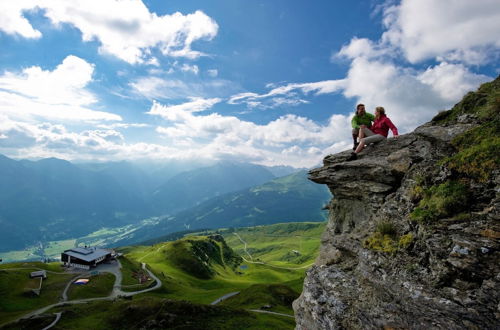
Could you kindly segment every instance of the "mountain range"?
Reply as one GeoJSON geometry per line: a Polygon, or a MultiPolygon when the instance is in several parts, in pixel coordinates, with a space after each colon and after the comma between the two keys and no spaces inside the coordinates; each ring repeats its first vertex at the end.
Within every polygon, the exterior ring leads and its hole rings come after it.
{"type": "MultiPolygon", "coordinates": [[[[137,223],[146,218],[156,216],[167,220],[159,222],[158,227],[143,229],[142,238],[147,239],[188,228],[199,228],[198,223],[210,228],[223,224],[239,226],[261,222],[267,223],[272,214],[278,216],[280,212],[269,212],[256,222],[245,208],[240,208],[241,214],[225,206],[224,218],[206,217],[206,221],[192,220],[200,217],[199,213],[219,203],[226,205],[226,194],[259,186],[276,178],[276,174],[287,174],[298,170],[293,168],[283,167],[271,168],[259,165],[230,162],[222,162],[206,166],[193,164],[184,166],[187,171],[181,172],[182,166],[166,165],[146,166],[125,162],[75,164],[61,159],[51,158],[36,161],[16,160],[0,155],[0,224],[3,229],[0,233],[0,251],[21,250],[28,246],[43,242],[82,237],[102,228],[113,228],[137,223]],[[175,225],[166,227],[167,222],[175,225]],[[229,213],[234,219],[228,220],[229,213]],[[154,235],[145,232],[154,231],[154,235]]],[[[241,199],[256,197],[243,193],[241,199]]],[[[278,198],[277,204],[287,202],[278,198]]],[[[273,221],[282,221],[282,217],[273,221]]],[[[248,206],[254,202],[247,201],[248,206]]]]}

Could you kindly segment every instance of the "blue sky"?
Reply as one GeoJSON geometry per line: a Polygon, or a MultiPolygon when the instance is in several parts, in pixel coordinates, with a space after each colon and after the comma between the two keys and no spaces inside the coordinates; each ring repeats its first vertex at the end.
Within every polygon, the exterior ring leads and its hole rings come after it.
{"type": "Polygon", "coordinates": [[[313,166],[327,154],[349,149],[351,141],[349,123],[356,103],[364,102],[370,112],[381,104],[402,133],[408,132],[459,101],[464,94],[499,75],[500,7],[497,0],[328,1],[271,0],[261,1],[226,0],[209,1],[179,0],[164,1],[64,0],[0,0],[0,153],[15,158],[55,157],[78,161],[137,160],[145,159],[166,160],[237,160],[269,165],[313,166]]]}

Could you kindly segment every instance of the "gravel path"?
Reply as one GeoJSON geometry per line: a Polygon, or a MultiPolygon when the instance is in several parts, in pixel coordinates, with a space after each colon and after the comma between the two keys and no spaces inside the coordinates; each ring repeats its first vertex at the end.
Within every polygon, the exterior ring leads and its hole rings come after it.
{"type": "MultiPolygon", "coordinates": [[[[69,281],[63,293],[61,302],[49,305],[24,315],[9,323],[13,323],[21,319],[27,319],[43,313],[52,308],[69,304],[76,304],[85,303],[93,301],[106,300],[112,300],[118,297],[127,296],[131,296],[155,290],[162,286],[161,280],[153,274],[150,270],[146,268],[146,264],[142,262],[142,267],[156,282],[155,286],[140,291],[128,292],[121,291],[122,274],[120,273],[121,265],[119,261],[116,263],[100,265],[92,271],[107,272],[111,273],[115,275],[115,281],[112,292],[109,296],[105,297],[92,298],[72,300],[67,300],[67,290],[77,277],[78,278],[89,275],[90,275],[90,272],[86,273],[81,273],[69,281]]],[[[52,326],[56,323],[49,325],[52,326]]]]}
{"type": "Polygon", "coordinates": [[[232,292],[225,295],[217,299],[211,303],[211,305],[215,305],[226,299],[227,299],[240,293],[239,291],[235,292],[232,292]]]}

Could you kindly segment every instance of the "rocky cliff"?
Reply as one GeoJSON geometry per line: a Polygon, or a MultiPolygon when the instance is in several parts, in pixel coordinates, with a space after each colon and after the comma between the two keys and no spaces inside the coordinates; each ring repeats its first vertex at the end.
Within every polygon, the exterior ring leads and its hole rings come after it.
{"type": "Polygon", "coordinates": [[[355,161],[348,161],[349,151],[325,157],[323,167],[310,171],[310,180],[328,186],[334,197],[327,206],[329,210],[329,223],[323,235],[320,253],[315,265],[307,272],[302,295],[293,303],[298,329],[500,329],[500,260],[499,256],[500,220],[500,78],[483,85],[477,92],[468,94],[451,110],[440,113],[432,121],[417,128],[414,132],[367,147],[355,161]]]}

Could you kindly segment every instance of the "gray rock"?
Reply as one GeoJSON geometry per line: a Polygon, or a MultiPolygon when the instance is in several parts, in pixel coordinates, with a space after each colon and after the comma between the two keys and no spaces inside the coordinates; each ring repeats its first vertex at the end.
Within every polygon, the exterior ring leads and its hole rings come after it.
{"type": "Polygon", "coordinates": [[[411,133],[367,147],[355,161],[347,161],[350,151],[324,157],[324,166],[310,171],[310,179],[316,183],[328,185],[334,197],[328,205],[329,221],[321,240],[320,254],[314,266],[307,271],[302,294],[293,304],[298,329],[500,329],[500,272],[499,171],[495,172],[489,182],[471,188],[472,199],[479,202],[471,207],[465,218],[441,219],[433,224],[422,224],[411,220],[409,216],[419,202],[412,191],[419,181],[425,180],[429,185],[441,184],[453,175],[450,171],[439,164],[439,160],[455,152],[449,141],[477,123],[477,117],[467,115],[453,123],[441,126],[430,123],[421,126],[411,133]],[[385,253],[365,248],[363,242],[372,235],[381,221],[392,223],[398,235],[411,234],[414,240],[405,248],[399,247],[392,253],[385,253]]]}

